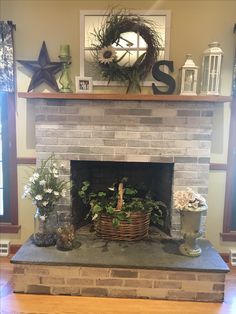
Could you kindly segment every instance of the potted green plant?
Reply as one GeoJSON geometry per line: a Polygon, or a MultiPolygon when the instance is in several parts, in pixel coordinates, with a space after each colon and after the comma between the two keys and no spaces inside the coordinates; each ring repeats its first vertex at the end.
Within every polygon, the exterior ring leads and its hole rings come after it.
{"type": "Polygon", "coordinates": [[[94,222],[96,233],[99,237],[112,240],[127,240],[131,241],[135,240],[139,240],[147,236],[150,222],[150,217],[156,221],[162,217],[163,213],[166,209],[166,205],[161,201],[156,200],[151,197],[150,191],[143,193],[137,188],[128,184],[128,178],[123,178],[120,183],[115,183],[105,191],[95,192],[91,190],[90,182],[84,180],[83,184],[78,193],[84,204],[89,207],[89,214],[94,222]]]}

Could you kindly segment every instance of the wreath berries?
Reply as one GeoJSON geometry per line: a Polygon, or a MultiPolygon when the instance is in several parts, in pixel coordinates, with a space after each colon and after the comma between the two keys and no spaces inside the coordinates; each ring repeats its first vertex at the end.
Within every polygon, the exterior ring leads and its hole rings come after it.
{"type": "Polygon", "coordinates": [[[139,16],[135,15],[128,15],[121,12],[115,13],[111,12],[107,17],[99,30],[94,30],[93,34],[96,40],[97,44],[93,45],[94,50],[93,51],[95,61],[103,78],[109,82],[114,81],[128,82],[127,93],[131,90],[132,86],[136,86],[141,92],[140,81],[144,80],[154,64],[157,60],[157,57],[160,49],[159,38],[154,26],[150,22],[139,16]],[[133,65],[122,65],[118,63],[123,59],[127,52],[125,52],[118,60],[116,52],[115,45],[118,45],[123,33],[127,33],[128,32],[133,32],[140,35],[147,45],[146,52],[139,56],[133,65]]]}

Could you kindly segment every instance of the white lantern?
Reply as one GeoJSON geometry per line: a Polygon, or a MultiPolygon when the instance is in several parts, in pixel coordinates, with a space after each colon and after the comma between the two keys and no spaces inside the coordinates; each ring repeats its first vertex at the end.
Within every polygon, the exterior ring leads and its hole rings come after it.
{"type": "Polygon", "coordinates": [[[214,42],[209,44],[209,48],[205,50],[203,54],[202,67],[201,88],[201,94],[204,95],[219,95],[220,80],[221,68],[222,60],[223,56],[223,52],[218,42],[214,42]]]}
{"type": "Polygon", "coordinates": [[[181,68],[181,87],[180,94],[183,95],[196,95],[197,80],[198,68],[194,63],[192,59],[192,55],[191,54],[187,54],[185,63],[181,68]]]}

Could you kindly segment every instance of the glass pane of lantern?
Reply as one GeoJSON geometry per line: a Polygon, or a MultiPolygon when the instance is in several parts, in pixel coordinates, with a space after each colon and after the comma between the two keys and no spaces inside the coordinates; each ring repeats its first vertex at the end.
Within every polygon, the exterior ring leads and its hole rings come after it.
{"type": "Polygon", "coordinates": [[[193,91],[194,77],[194,70],[186,70],[185,73],[184,87],[184,91],[193,91]]]}
{"type": "Polygon", "coordinates": [[[209,91],[213,91],[215,89],[213,89],[215,77],[216,73],[214,68],[215,64],[215,56],[211,56],[210,59],[210,70],[209,85],[209,91]]]}
{"type": "Polygon", "coordinates": [[[205,91],[207,90],[208,82],[209,65],[209,56],[206,56],[204,59],[203,77],[202,82],[202,90],[205,91]]]}
{"type": "Polygon", "coordinates": [[[215,56],[214,72],[214,77],[213,86],[213,90],[216,91],[217,89],[217,85],[216,87],[218,76],[217,78],[217,73],[221,72],[220,71],[220,68],[218,72],[219,57],[217,56],[215,56]]]}

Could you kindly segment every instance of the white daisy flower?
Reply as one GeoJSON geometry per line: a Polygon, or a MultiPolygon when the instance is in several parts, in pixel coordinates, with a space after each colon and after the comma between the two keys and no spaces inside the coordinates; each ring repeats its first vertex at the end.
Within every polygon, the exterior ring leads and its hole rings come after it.
{"type": "Polygon", "coordinates": [[[26,192],[29,188],[29,186],[27,185],[26,186],[25,184],[24,189],[26,192]]]}
{"type": "Polygon", "coordinates": [[[55,196],[59,196],[59,192],[58,191],[54,191],[53,193],[55,196]]]}
{"type": "Polygon", "coordinates": [[[61,192],[61,196],[64,197],[66,196],[66,189],[63,189],[61,192]]]}
{"type": "Polygon", "coordinates": [[[39,184],[42,186],[43,186],[47,183],[46,182],[45,180],[41,180],[40,182],[39,180],[39,184]]]}
{"type": "Polygon", "coordinates": [[[39,178],[39,174],[38,173],[34,173],[33,176],[33,178],[37,180],[39,178]]]}
{"type": "Polygon", "coordinates": [[[29,182],[34,183],[35,183],[35,178],[33,176],[29,178],[29,182]]]}
{"type": "Polygon", "coordinates": [[[39,201],[43,199],[42,195],[39,195],[39,194],[35,196],[35,200],[39,200],[39,201]]]}
{"type": "Polygon", "coordinates": [[[51,188],[49,188],[45,190],[45,193],[47,193],[51,194],[53,191],[51,188]]]}
{"type": "Polygon", "coordinates": [[[24,193],[25,195],[29,194],[29,193],[31,190],[29,186],[27,185],[25,185],[24,188],[24,193]]]}
{"type": "Polygon", "coordinates": [[[42,221],[45,221],[46,217],[45,215],[41,215],[40,218],[42,221]]]}

